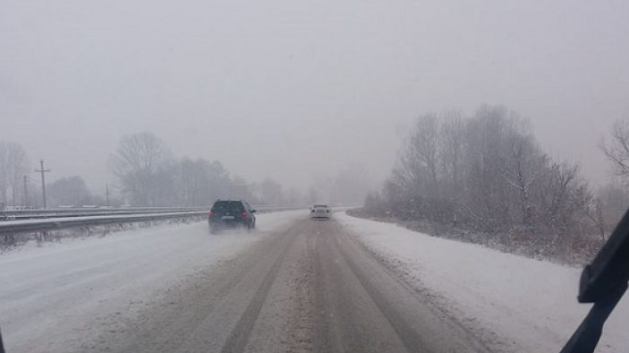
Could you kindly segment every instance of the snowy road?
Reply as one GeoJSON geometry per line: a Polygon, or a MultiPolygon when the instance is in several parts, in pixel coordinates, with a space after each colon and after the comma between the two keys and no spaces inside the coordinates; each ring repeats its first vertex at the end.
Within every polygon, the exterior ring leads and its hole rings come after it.
{"type": "MultiPolygon", "coordinates": [[[[208,236],[205,222],[184,226],[167,226],[112,235],[104,238],[77,241],[0,256],[0,320],[9,353],[24,352],[493,352],[515,352],[558,351],[562,341],[584,313],[584,309],[558,305],[552,295],[539,303],[526,296],[532,291],[543,291],[548,287],[525,290],[522,284],[509,293],[518,278],[507,278],[531,271],[546,272],[546,282],[532,282],[529,286],[553,284],[562,288],[561,294],[571,293],[572,277],[578,270],[507,255],[474,246],[435,239],[391,225],[356,219],[338,213],[333,221],[312,221],[299,211],[262,215],[258,233],[208,236]]],[[[607,342],[604,351],[615,351],[614,340],[607,342]]],[[[623,344],[620,328],[611,334],[623,344]]],[[[567,303],[573,297],[559,298],[567,303]]]]}
{"type": "Polygon", "coordinates": [[[95,237],[82,240],[68,240],[61,244],[49,243],[40,248],[30,247],[0,255],[0,325],[8,352],[90,352],[88,343],[97,342],[104,333],[116,330],[124,320],[137,317],[138,312],[158,302],[161,297],[191,276],[217,265],[275,231],[288,225],[304,211],[263,214],[259,216],[259,230],[253,234],[227,234],[219,236],[209,236],[206,222],[183,225],[166,225],[111,234],[101,238],[95,237]]]}

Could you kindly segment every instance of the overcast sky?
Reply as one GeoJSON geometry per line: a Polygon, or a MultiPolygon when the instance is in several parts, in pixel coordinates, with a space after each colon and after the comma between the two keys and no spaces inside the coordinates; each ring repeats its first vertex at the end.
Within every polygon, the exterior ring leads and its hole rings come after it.
{"type": "Polygon", "coordinates": [[[52,170],[51,178],[79,174],[96,190],[111,178],[106,162],[122,134],[149,130],[164,139],[176,154],[222,161],[229,170],[251,180],[273,177],[288,186],[307,187],[315,175],[332,175],[347,163],[364,163],[374,178],[386,177],[396,157],[397,150],[411,120],[422,113],[458,109],[470,114],[481,103],[503,104],[529,118],[542,145],[552,156],[582,163],[585,175],[600,181],[607,171],[597,144],[614,119],[629,117],[629,1],[587,0],[544,1],[298,0],[165,0],[0,0],[0,139],[22,143],[34,163],[44,157],[52,170]]]}

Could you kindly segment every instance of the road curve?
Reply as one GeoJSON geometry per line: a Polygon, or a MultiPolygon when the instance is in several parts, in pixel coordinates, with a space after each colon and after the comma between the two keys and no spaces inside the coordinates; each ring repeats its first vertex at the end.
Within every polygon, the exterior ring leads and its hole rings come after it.
{"type": "Polygon", "coordinates": [[[388,269],[361,245],[356,238],[335,221],[317,221],[302,219],[280,232],[268,236],[254,244],[237,258],[223,263],[219,267],[199,272],[177,288],[171,288],[160,300],[144,310],[134,320],[122,321],[95,341],[83,343],[80,352],[218,352],[222,353],[265,352],[486,352],[491,350],[453,319],[426,300],[418,290],[405,283],[400,276],[388,269]]]}

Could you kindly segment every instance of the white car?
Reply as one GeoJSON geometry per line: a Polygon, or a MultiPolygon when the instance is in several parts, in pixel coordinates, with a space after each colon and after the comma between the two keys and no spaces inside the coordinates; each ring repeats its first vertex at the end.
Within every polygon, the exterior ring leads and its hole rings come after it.
{"type": "Polygon", "coordinates": [[[327,205],[321,204],[317,204],[317,205],[312,206],[310,215],[312,219],[329,219],[331,214],[331,210],[330,209],[327,205]]]}

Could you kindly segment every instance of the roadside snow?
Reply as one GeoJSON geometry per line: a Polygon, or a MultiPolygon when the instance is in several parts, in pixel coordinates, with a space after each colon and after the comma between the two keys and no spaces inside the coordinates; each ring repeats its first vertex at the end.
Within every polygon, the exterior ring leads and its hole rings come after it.
{"type": "Polygon", "coordinates": [[[110,234],[104,237],[92,237],[80,239],[67,239],[37,247],[29,246],[0,254],[0,324],[7,351],[12,353],[27,352],[73,352],[90,351],[84,343],[96,340],[103,331],[125,329],[119,325],[124,319],[131,318],[143,307],[150,305],[154,298],[183,279],[233,256],[265,235],[286,226],[297,218],[304,216],[304,211],[289,211],[258,215],[257,231],[250,233],[209,235],[207,222],[200,222],[184,225],[167,225],[110,234]]]}
{"type": "MultiPolygon", "coordinates": [[[[344,213],[337,216],[338,221],[355,233],[366,246],[402,273],[421,290],[426,290],[435,304],[457,318],[465,325],[483,327],[487,338],[494,341],[503,351],[520,352],[558,352],[585,316],[591,306],[578,304],[576,298],[580,269],[507,254],[472,244],[457,242],[414,232],[396,225],[351,217],[344,213]]],[[[609,319],[597,352],[624,352],[629,344],[629,300],[626,296],[609,319]]]]}

